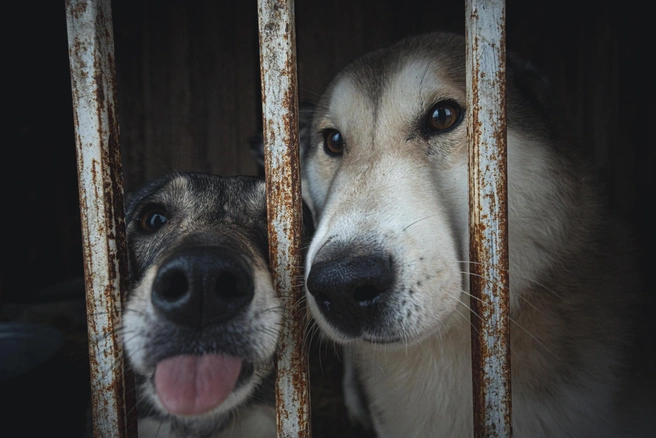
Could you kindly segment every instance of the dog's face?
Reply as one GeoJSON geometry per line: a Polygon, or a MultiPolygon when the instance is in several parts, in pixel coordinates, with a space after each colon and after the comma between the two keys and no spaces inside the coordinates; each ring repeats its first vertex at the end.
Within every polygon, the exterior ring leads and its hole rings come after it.
{"type": "MultiPolygon", "coordinates": [[[[458,307],[467,302],[465,270],[468,251],[468,156],[466,122],[465,44],[457,35],[432,34],[404,41],[391,48],[371,53],[351,64],[334,79],[318,104],[311,130],[311,143],[302,166],[304,193],[314,208],[317,231],[308,252],[306,271],[309,307],[324,331],[335,340],[398,344],[417,342],[436,332],[455,318],[460,318],[458,307]]],[[[509,101],[509,118],[517,122],[532,115],[516,116],[513,96],[509,101]]]]}
{"type": "Polygon", "coordinates": [[[149,184],[131,197],[127,211],[127,232],[131,286],[123,322],[123,339],[129,363],[144,382],[142,392],[156,409],[176,421],[193,425],[195,430],[215,430],[231,411],[245,401],[271,369],[281,322],[280,304],[269,275],[265,191],[264,182],[252,177],[223,177],[197,173],[180,173],[167,176],[149,184]]]}

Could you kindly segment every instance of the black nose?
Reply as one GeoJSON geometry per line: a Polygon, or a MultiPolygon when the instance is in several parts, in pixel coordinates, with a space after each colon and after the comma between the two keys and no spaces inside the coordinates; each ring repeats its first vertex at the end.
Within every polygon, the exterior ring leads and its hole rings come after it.
{"type": "Polygon", "coordinates": [[[250,267],[239,254],[230,249],[219,247],[191,247],[177,252],[162,262],[153,283],[151,297],[154,308],[171,321],[180,325],[198,328],[206,327],[230,318],[251,302],[254,294],[254,287],[250,267]]]}
{"type": "Polygon", "coordinates": [[[312,265],[307,281],[307,287],[325,317],[337,328],[350,335],[357,336],[361,334],[362,328],[373,323],[380,312],[387,291],[391,288],[394,281],[391,259],[388,255],[382,253],[356,256],[345,255],[341,253],[322,260],[312,265]]]}

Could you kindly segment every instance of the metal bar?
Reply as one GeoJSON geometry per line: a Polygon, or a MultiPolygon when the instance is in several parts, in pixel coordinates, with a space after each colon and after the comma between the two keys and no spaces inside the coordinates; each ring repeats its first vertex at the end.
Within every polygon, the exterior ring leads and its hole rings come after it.
{"type": "Polygon", "coordinates": [[[308,364],[303,342],[307,316],[304,307],[298,305],[303,299],[303,289],[298,279],[303,278],[301,241],[302,225],[302,204],[300,186],[299,130],[296,61],[296,43],[293,0],[258,0],[261,85],[262,93],[268,221],[270,263],[276,289],[284,305],[284,320],[277,359],[276,395],[278,437],[311,437],[308,364]]]}
{"type": "Polygon", "coordinates": [[[110,0],[66,0],[66,8],[79,186],[79,194],[82,228],[90,365],[93,426],[95,437],[137,437],[134,384],[133,375],[124,368],[123,351],[117,333],[121,320],[121,307],[127,288],[127,268],[121,160],[116,101],[114,46],[110,0]]]}
{"type": "Polygon", "coordinates": [[[509,332],[509,294],[507,226],[507,152],[505,52],[505,0],[466,0],[467,74],[469,165],[469,195],[470,268],[472,274],[470,278],[472,334],[472,363],[474,422],[474,437],[512,437],[509,332]]]}

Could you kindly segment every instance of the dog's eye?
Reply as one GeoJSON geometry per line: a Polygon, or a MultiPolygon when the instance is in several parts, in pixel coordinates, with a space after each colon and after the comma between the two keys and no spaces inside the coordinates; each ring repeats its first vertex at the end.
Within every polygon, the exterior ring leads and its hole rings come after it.
{"type": "Polygon", "coordinates": [[[428,114],[425,126],[429,133],[436,133],[445,131],[457,125],[461,119],[461,109],[458,104],[452,101],[441,101],[432,107],[428,114]]]}
{"type": "Polygon", "coordinates": [[[145,211],[142,215],[140,220],[140,224],[142,229],[147,232],[154,232],[160,229],[167,221],[167,212],[160,208],[155,208],[145,211]]]}
{"type": "Polygon", "coordinates": [[[324,138],[324,149],[327,154],[333,156],[338,156],[343,154],[344,148],[344,141],[342,136],[340,132],[334,129],[326,129],[323,134],[324,138]]]}

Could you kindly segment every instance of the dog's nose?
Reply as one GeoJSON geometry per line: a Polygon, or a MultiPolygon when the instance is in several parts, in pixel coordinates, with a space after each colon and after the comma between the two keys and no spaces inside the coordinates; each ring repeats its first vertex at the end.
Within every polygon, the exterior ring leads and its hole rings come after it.
{"type": "Polygon", "coordinates": [[[344,332],[355,336],[359,335],[363,327],[375,319],[384,299],[385,294],[391,287],[394,281],[391,257],[383,253],[353,256],[345,255],[341,253],[319,261],[312,265],[307,281],[307,289],[313,296],[318,306],[326,318],[344,332]]]}
{"type": "Polygon", "coordinates": [[[169,257],[161,264],[153,283],[151,297],[153,307],[168,319],[180,325],[198,328],[206,327],[230,318],[252,301],[254,293],[254,286],[250,267],[240,255],[230,249],[219,247],[196,247],[182,250],[169,257]]]}

